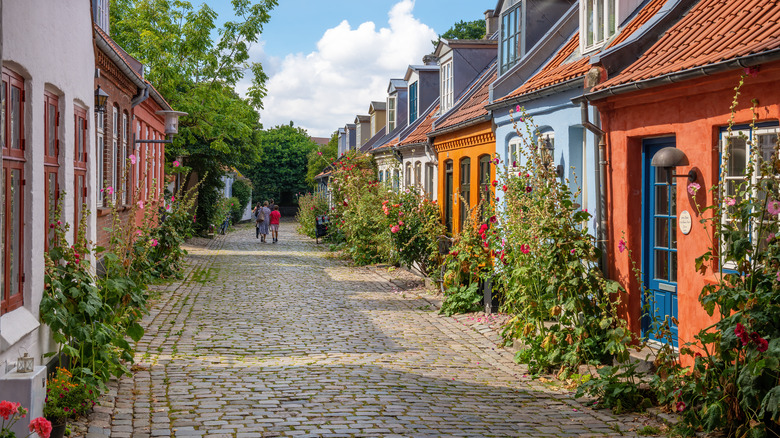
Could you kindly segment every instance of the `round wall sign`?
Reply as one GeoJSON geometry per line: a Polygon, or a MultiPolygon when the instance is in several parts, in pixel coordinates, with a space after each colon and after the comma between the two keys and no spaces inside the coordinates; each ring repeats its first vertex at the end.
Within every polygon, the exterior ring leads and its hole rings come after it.
{"type": "Polygon", "coordinates": [[[681,232],[686,235],[690,233],[692,226],[692,218],[690,214],[687,210],[683,210],[680,214],[678,220],[679,227],[681,232]]]}

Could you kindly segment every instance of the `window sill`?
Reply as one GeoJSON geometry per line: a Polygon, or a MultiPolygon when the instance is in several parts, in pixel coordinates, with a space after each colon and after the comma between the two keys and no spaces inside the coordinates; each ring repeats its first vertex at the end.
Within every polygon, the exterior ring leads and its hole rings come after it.
{"type": "Polygon", "coordinates": [[[13,346],[23,338],[37,329],[41,324],[32,313],[24,307],[20,307],[10,312],[5,314],[0,317],[0,351],[6,351],[13,346]]]}

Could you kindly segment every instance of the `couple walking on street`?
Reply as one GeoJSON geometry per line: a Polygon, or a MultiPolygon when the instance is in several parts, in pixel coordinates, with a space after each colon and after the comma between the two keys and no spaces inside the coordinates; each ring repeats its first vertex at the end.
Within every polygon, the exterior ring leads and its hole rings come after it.
{"type": "Polygon", "coordinates": [[[266,237],[270,230],[272,237],[272,243],[278,242],[278,229],[281,215],[279,211],[279,206],[275,204],[272,198],[269,205],[269,201],[265,201],[262,205],[259,201],[253,211],[253,216],[255,220],[256,230],[256,238],[261,238],[261,242],[266,243],[266,237]]]}

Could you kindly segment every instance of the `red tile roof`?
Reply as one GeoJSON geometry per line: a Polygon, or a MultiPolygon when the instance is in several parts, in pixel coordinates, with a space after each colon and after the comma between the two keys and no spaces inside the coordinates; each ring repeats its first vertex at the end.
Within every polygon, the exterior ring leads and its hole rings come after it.
{"type": "Polygon", "coordinates": [[[424,120],[418,124],[418,126],[398,145],[401,146],[409,144],[423,143],[428,141],[427,134],[431,132],[434,119],[434,115],[438,112],[440,106],[436,105],[428,114],[424,120]]]}
{"type": "Polygon", "coordinates": [[[635,62],[618,75],[595,87],[593,91],[623,84],[648,79],[771,50],[780,48],[780,2],[761,0],[701,0],[679,21],[673,26],[646,52],[635,62]]]}
{"type": "Polygon", "coordinates": [[[494,62],[474,83],[471,88],[463,96],[468,96],[458,108],[445,119],[435,125],[435,130],[439,130],[488,115],[488,112],[484,107],[488,102],[490,84],[495,81],[497,74],[494,62]]]}
{"type": "MultiPolygon", "coordinates": [[[[565,63],[575,52],[579,46],[579,32],[577,32],[542,69],[520,87],[499,101],[519,96],[584,76],[590,68],[589,56],[581,57],[573,61],[565,63]]],[[[654,16],[667,0],[652,0],[633,18],[605,48],[609,48],[621,43],[654,16]]]]}

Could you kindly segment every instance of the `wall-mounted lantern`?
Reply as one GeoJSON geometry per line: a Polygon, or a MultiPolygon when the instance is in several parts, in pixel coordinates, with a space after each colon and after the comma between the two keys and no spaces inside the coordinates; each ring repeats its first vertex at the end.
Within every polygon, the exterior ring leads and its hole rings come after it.
{"type": "Polygon", "coordinates": [[[104,91],[103,91],[99,85],[95,91],[95,111],[97,112],[104,113],[106,109],[106,106],[109,95],[104,91]]]}
{"type": "Polygon", "coordinates": [[[687,166],[689,165],[689,160],[683,151],[674,147],[665,147],[658,151],[653,157],[651,161],[651,166],[661,168],[667,172],[667,184],[671,185],[672,178],[683,177],[687,177],[689,183],[695,182],[697,178],[696,170],[691,170],[686,174],[675,174],[674,171],[676,167],[687,166]]]}
{"type": "Polygon", "coordinates": [[[169,135],[178,134],[178,121],[179,117],[183,117],[189,114],[185,112],[167,110],[156,111],[156,114],[165,116],[165,134],[169,135]]]}

